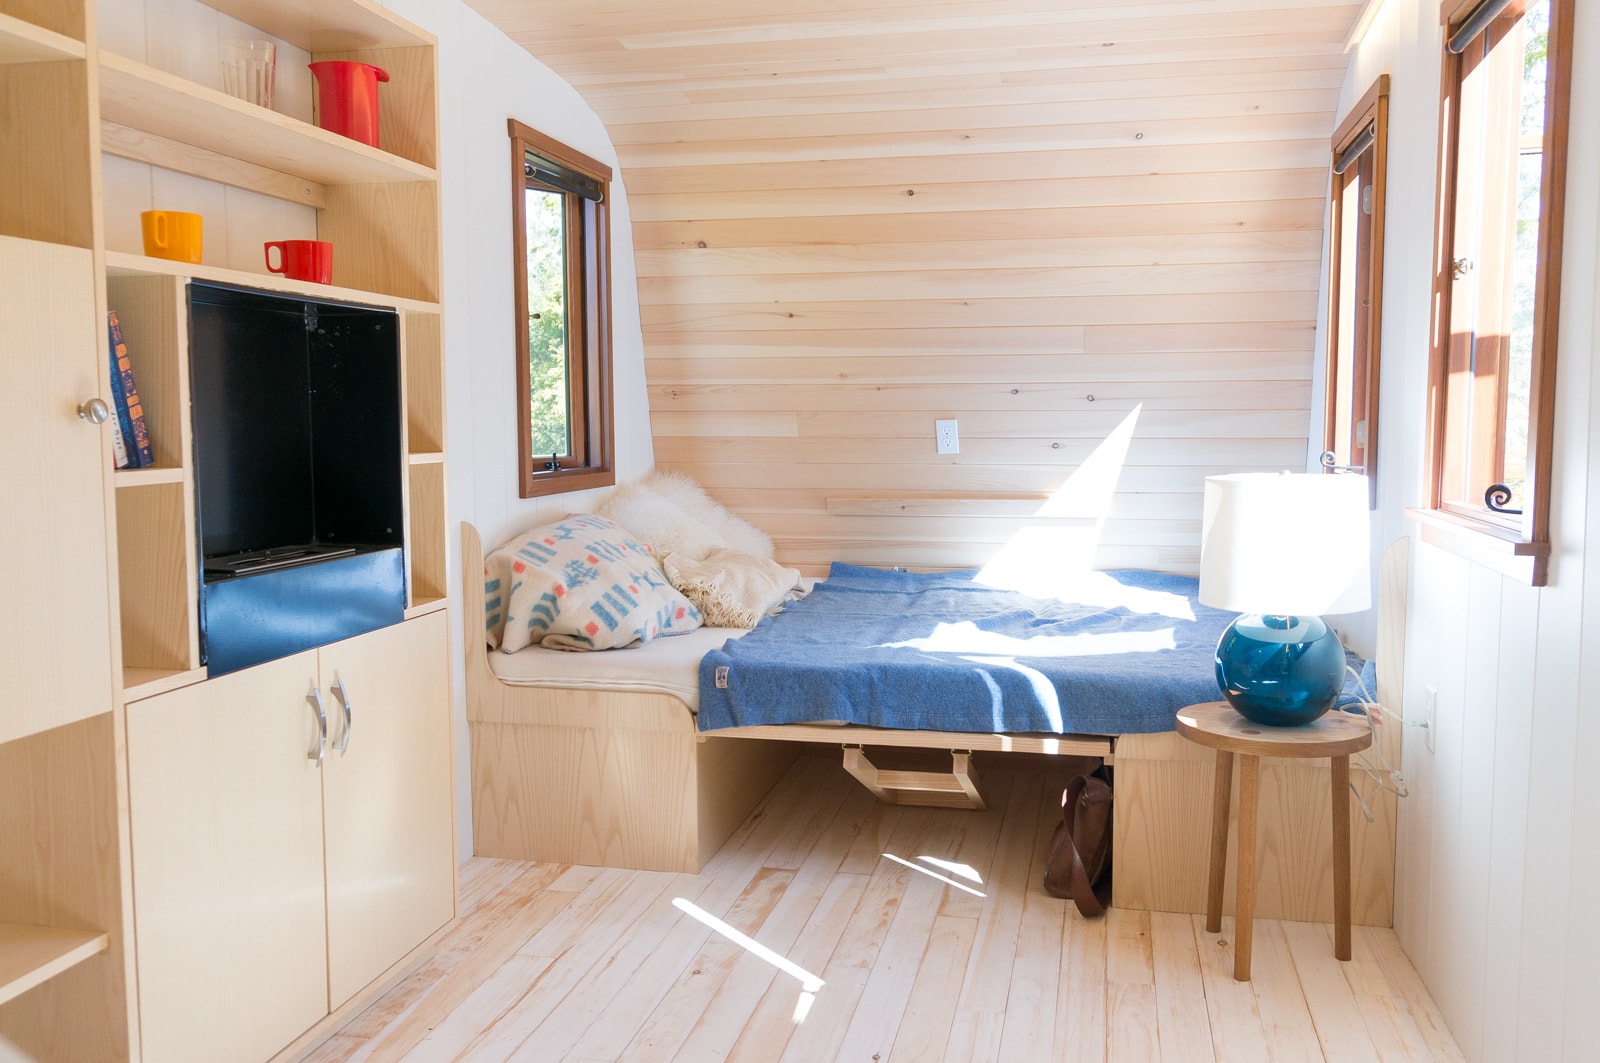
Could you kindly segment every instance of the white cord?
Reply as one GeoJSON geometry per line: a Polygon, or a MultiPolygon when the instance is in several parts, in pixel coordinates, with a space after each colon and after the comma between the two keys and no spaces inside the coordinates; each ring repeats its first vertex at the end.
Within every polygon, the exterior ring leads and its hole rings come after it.
{"type": "Polygon", "coordinates": [[[1375,786],[1370,795],[1364,795],[1352,779],[1350,788],[1361,808],[1364,817],[1369,823],[1375,821],[1370,802],[1385,790],[1402,798],[1408,796],[1407,783],[1400,771],[1389,764],[1382,751],[1377,729],[1391,718],[1406,724],[1399,712],[1386,709],[1375,701],[1358,671],[1347,665],[1345,670],[1353,679],[1362,699],[1354,706],[1345,705],[1338,711],[1365,719],[1374,738],[1369,750],[1376,756],[1378,764],[1374,765],[1365,752],[1356,754],[1358,765],[1374,782],[1375,786]]]}

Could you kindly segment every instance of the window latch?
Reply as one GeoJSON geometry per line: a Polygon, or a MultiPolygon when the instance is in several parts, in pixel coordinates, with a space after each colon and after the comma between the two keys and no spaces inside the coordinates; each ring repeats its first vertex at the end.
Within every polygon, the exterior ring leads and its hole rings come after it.
{"type": "Polygon", "coordinates": [[[1346,465],[1338,463],[1338,458],[1335,452],[1330,449],[1319,454],[1319,463],[1323,468],[1336,473],[1351,472],[1362,473],[1366,472],[1363,465],[1346,465]]]}
{"type": "Polygon", "coordinates": [[[552,472],[557,471],[561,468],[559,459],[557,454],[552,451],[551,460],[543,465],[544,470],[552,472]]]}
{"type": "Polygon", "coordinates": [[[1474,268],[1474,264],[1469,258],[1458,258],[1453,261],[1452,266],[1452,278],[1455,280],[1460,280],[1474,268]]]}

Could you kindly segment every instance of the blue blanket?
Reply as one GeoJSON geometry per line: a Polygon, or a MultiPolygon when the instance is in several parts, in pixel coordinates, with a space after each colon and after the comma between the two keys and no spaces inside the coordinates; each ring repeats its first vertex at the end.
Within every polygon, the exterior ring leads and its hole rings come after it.
{"type": "Polygon", "coordinates": [[[1118,734],[1172,731],[1175,713],[1186,705],[1219,699],[1213,661],[1216,642],[1235,614],[1199,605],[1194,578],[1136,570],[1090,573],[1075,601],[1039,599],[978,584],[972,572],[916,574],[837,564],[812,593],[701,660],[699,730],[760,724],[835,721],[889,728],[962,731],[1118,734]]]}

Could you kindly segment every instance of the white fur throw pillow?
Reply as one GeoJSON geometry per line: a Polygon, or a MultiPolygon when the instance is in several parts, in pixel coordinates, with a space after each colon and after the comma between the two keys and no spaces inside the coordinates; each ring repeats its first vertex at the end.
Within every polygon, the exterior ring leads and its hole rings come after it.
{"type": "Polygon", "coordinates": [[[635,482],[618,487],[594,510],[652,546],[658,558],[679,552],[695,559],[703,559],[716,549],[730,549],[770,560],[775,552],[770,537],[746,521],[728,512],[693,480],[679,473],[655,471],[635,482]]]}

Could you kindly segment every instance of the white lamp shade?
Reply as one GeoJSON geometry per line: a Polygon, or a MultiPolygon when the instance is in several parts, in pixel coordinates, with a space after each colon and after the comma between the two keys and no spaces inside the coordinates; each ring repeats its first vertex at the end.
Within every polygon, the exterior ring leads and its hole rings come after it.
{"type": "Polygon", "coordinates": [[[1310,616],[1359,612],[1370,607],[1368,485],[1365,476],[1340,474],[1249,473],[1206,478],[1199,599],[1204,605],[1244,613],[1310,616]]]}

